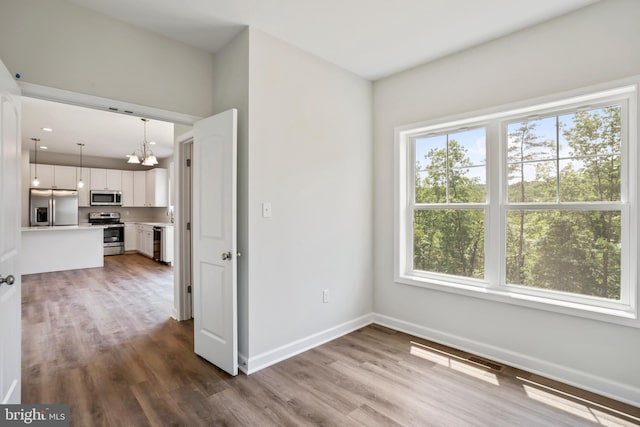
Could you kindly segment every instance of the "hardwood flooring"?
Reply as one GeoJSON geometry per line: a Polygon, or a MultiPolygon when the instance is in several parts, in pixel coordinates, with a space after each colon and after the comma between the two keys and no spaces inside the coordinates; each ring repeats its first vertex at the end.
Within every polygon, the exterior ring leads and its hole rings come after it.
{"type": "Polygon", "coordinates": [[[172,270],[139,255],[107,256],[104,268],[23,276],[23,403],[70,403],[72,426],[474,426],[549,426],[640,425],[640,409],[592,394],[395,331],[372,325],[251,375],[229,376],[193,353],[193,322],[177,322],[169,318],[172,302],[172,270]]]}

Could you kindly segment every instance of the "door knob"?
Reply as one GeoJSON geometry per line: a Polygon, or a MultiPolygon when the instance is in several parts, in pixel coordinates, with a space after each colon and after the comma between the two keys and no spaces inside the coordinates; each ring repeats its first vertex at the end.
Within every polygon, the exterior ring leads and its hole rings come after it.
{"type": "Polygon", "coordinates": [[[230,260],[232,256],[231,253],[232,252],[223,252],[221,256],[222,260],[230,260]]]}
{"type": "Polygon", "coordinates": [[[7,283],[7,285],[13,285],[15,281],[15,279],[13,275],[10,275],[5,278],[4,279],[1,275],[0,278],[0,285],[3,283],[7,283]]]}

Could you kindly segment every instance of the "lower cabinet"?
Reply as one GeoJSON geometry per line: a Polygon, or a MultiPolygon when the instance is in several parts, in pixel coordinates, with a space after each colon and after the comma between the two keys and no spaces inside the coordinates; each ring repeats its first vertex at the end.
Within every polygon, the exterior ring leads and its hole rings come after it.
{"type": "Polygon", "coordinates": [[[125,224],[125,252],[133,251],[137,251],[138,247],[138,224],[125,224]]]}
{"type": "Polygon", "coordinates": [[[148,257],[153,258],[154,252],[153,243],[153,226],[141,225],[139,224],[137,227],[137,251],[148,257]]]}

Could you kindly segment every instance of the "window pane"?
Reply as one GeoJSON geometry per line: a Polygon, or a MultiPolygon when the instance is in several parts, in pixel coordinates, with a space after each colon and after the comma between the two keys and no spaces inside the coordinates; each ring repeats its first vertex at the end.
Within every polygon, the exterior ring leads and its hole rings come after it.
{"type": "Polygon", "coordinates": [[[619,211],[552,211],[510,210],[507,214],[507,278],[507,283],[606,298],[620,300],[621,216],[619,211]]]}
{"type": "Polygon", "coordinates": [[[481,279],[484,278],[484,210],[476,209],[472,210],[418,210],[414,212],[414,260],[413,265],[415,270],[441,273],[481,279]]]}
{"type": "Polygon", "coordinates": [[[566,157],[566,153],[570,157],[592,156],[599,155],[618,154],[621,150],[621,107],[616,105],[578,112],[561,116],[560,119],[562,132],[560,137],[561,147],[561,157],[566,157]]]}
{"type": "Polygon", "coordinates": [[[542,162],[522,163],[514,163],[508,165],[509,180],[508,183],[508,201],[513,203],[520,202],[557,202],[556,177],[556,161],[540,161],[542,162]]]}
{"type": "Polygon", "coordinates": [[[449,172],[449,201],[452,203],[481,203],[486,201],[486,169],[483,165],[465,168],[452,168],[449,172]]]}
{"type": "Polygon", "coordinates": [[[556,147],[556,116],[552,117],[509,124],[507,128],[508,138],[508,163],[521,162],[525,162],[548,159],[553,159],[557,156],[556,147]]]}
{"type": "Polygon", "coordinates": [[[464,203],[477,202],[481,203],[486,201],[486,132],[484,128],[479,128],[466,131],[443,135],[415,139],[416,181],[415,203],[464,203]]]}
{"type": "Polygon", "coordinates": [[[620,172],[621,158],[617,156],[599,156],[595,157],[564,160],[560,161],[560,189],[561,201],[621,201],[621,195],[621,177],[620,172]]]}
{"type": "Polygon", "coordinates": [[[415,146],[416,172],[416,203],[446,203],[447,167],[447,135],[439,135],[434,137],[420,138],[416,139],[415,146]]]}
{"type": "Polygon", "coordinates": [[[450,156],[450,167],[457,167],[471,165],[482,165],[486,164],[486,132],[485,128],[480,128],[449,134],[450,156]],[[454,140],[457,147],[464,155],[460,157],[453,156],[451,147],[454,140]]]}

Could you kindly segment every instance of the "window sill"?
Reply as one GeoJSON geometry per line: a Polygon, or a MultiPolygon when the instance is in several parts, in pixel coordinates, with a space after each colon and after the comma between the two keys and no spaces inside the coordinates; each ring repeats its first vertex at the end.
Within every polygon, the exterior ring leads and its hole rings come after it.
{"type": "Polygon", "coordinates": [[[632,327],[640,328],[640,321],[637,316],[637,312],[631,307],[626,307],[620,304],[621,308],[610,308],[581,303],[572,302],[520,293],[508,289],[459,283],[407,275],[398,275],[395,279],[396,283],[418,287],[436,291],[449,293],[486,300],[520,306],[538,310],[546,311],[611,323],[632,327]]]}

